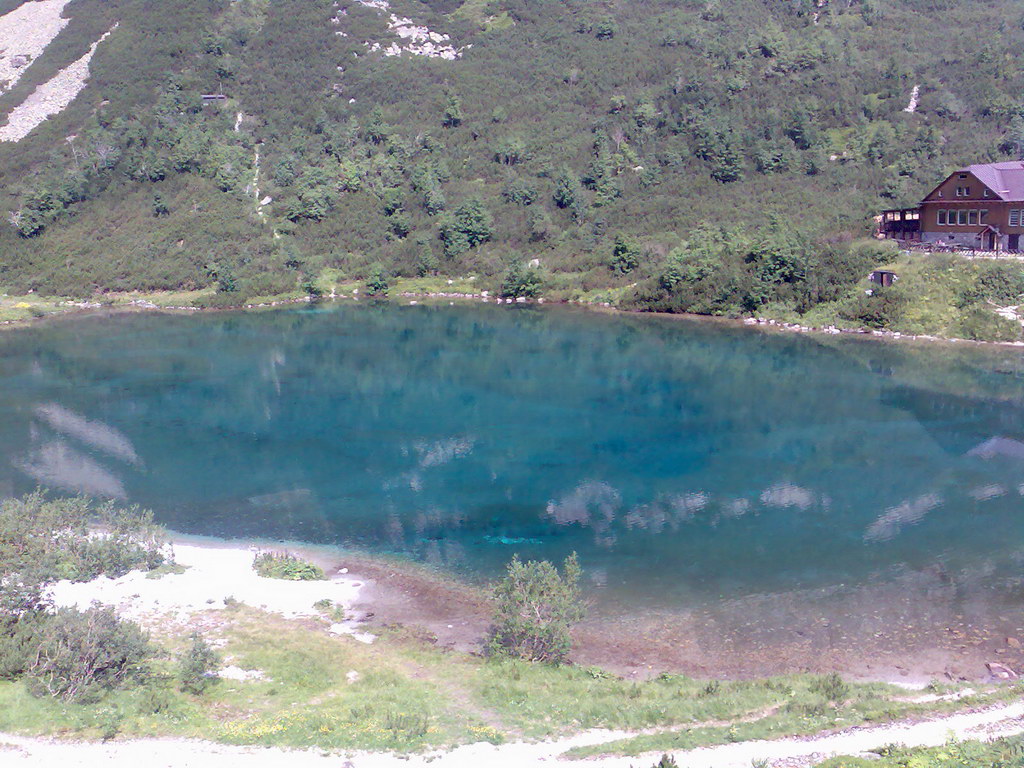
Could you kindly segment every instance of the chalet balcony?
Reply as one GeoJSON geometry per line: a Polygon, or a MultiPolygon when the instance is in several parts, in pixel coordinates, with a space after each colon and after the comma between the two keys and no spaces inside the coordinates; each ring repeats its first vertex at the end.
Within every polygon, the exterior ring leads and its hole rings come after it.
{"type": "Polygon", "coordinates": [[[879,224],[879,233],[886,238],[916,241],[920,239],[920,208],[908,208],[906,209],[891,209],[882,211],[879,224]]]}

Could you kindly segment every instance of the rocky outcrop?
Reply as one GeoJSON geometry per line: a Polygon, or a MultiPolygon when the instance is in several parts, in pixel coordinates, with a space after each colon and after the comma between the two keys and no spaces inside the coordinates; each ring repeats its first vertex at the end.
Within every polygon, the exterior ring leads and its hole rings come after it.
{"type": "MultiPolygon", "coordinates": [[[[390,6],[387,0],[354,0],[363,5],[389,14],[388,29],[397,36],[400,40],[386,45],[378,41],[363,41],[370,52],[381,52],[387,56],[400,56],[403,52],[426,57],[453,60],[461,57],[464,50],[470,47],[456,48],[450,42],[450,36],[436,32],[408,18],[398,16],[390,11],[390,6]]],[[[338,24],[343,13],[339,12],[333,21],[338,24]]],[[[344,31],[338,31],[337,35],[348,36],[344,31]]]]}

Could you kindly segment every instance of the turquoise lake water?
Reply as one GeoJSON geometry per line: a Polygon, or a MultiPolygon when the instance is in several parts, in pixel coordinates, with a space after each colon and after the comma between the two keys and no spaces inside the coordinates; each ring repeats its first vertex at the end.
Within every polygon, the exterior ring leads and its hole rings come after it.
{"type": "Polygon", "coordinates": [[[768,334],[736,326],[657,317],[607,316],[560,308],[361,306],[348,304],[251,314],[98,316],[78,318],[0,334],[0,497],[42,486],[143,504],[171,529],[195,534],[301,540],[405,555],[470,578],[493,578],[512,554],[556,559],[578,550],[592,594],[606,606],[713,608],[725,601],[754,602],[765,595],[806,595],[820,606],[841,593],[843,612],[887,585],[922,602],[949,602],[949,612],[1019,622],[1024,566],[1024,369],[1021,349],[878,342],[859,338],[768,334]]]}

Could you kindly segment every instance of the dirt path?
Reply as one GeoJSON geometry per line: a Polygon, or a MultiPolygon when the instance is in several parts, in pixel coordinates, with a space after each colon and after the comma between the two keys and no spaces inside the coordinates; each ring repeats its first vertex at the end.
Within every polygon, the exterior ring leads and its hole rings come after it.
{"type": "MultiPolygon", "coordinates": [[[[167,768],[269,768],[287,764],[296,768],[513,768],[550,764],[572,765],[559,757],[572,747],[605,743],[631,735],[623,732],[591,731],[565,739],[547,742],[494,745],[484,743],[462,746],[449,752],[410,756],[374,753],[326,754],[321,750],[289,751],[275,748],[235,747],[197,741],[149,739],[125,742],[97,743],[58,742],[0,734],[0,763],[11,768],[48,768],[57,764],[64,768],[93,766],[167,768]]],[[[941,745],[953,737],[960,739],[990,739],[1024,732],[1024,700],[1012,704],[921,721],[850,730],[813,738],[742,742],[674,753],[679,764],[694,768],[749,768],[753,760],[767,760],[769,765],[809,765],[835,755],[854,755],[895,742],[914,747],[941,745]]],[[[641,757],[606,757],[579,762],[581,768],[642,768],[657,761],[657,754],[641,757]]]]}

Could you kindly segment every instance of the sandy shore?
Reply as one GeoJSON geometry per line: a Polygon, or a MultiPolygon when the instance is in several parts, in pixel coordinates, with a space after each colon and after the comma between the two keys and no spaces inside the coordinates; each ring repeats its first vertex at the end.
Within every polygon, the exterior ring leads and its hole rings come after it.
{"type": "MultiPolygon", "coordinates": [[[[932,680],[983,681],[989,677],[985,662],[999,661],[1018,671],[1024,663],[1024,648],[1007,646],[1006,637],[1018,636],[1016,615],[1008,616],[1009,625],[954,633],[958,618],[935,608],[925,616],[914,612],[923,604],[942,606],[935,589],[922,591],[902,582],[884,587],[854,591],[833,613],[849,613],[850,623],[811,621],[815,613],[801,607],[813,597],[803,593],[758,595],[727,608],[651,612],[623,606],[611,611],[595,605],[589,618],[575,629],[574,662],[582,666],[598,666],[628,679],[648,679],[666,671],[698,678],[744,679],[798,672],[824,673],[837,670],[854,679],[923,685],[932,680]],[[876,614],[873,623],[862,626],[862,617],[876,614]]],[[[312,604],[325,599],[341,607],[347,620],[331,624],[330,631],[370,642],[376,626],[403,625],[416,628],[417,635],[441,648],[470,653],[479,651],[491,622],[491,608],[486,590],[411,562],[305,543],[232,541],[174,534],[171,545],[175,558],[187,570],[153,579],[135,571],[115,581],[104,577],[88,583],[59,582],[52,591],[57,605],[87,607],[93,600],[116,606],[122,614],[158,631],[187,629],[194,614],[224,609],[227,598],[291,618],[323,616],[312,604]],[[261,578],[250,568],[256,552],[288,550],[323,567],[328,581],[294,582],[261,578]]]]}
{"type": "MultiPolygon", "coordinates": [[[[120,614],[150,627],[158,625],[166,630],[168,623],[185,626],[196,612],[225,609],[232,600],[290,618],[322,615],[313,604],[326,599],[351,614],[366,583],[355,577],[329,571],[327,581],[291,581],[259,577],[251,566],[258,551],[280,548],[210,543],[198,544],[193,540],[176,539],[168,546],[176,563],[185,569],[180,573],[167,573],[157,578],[138,570],[116,579],[103,576],[89,582],[76,583],[61,581],[53,585],[51,594],[56,607],[72,606],[86,609],[94,601],[114,606],[120,614]]],[[[336,634],[349,634],[364,642],[372,642],[373,637],[354,616],[350,619],[330,625],[330,631],[336,634]]]]}

